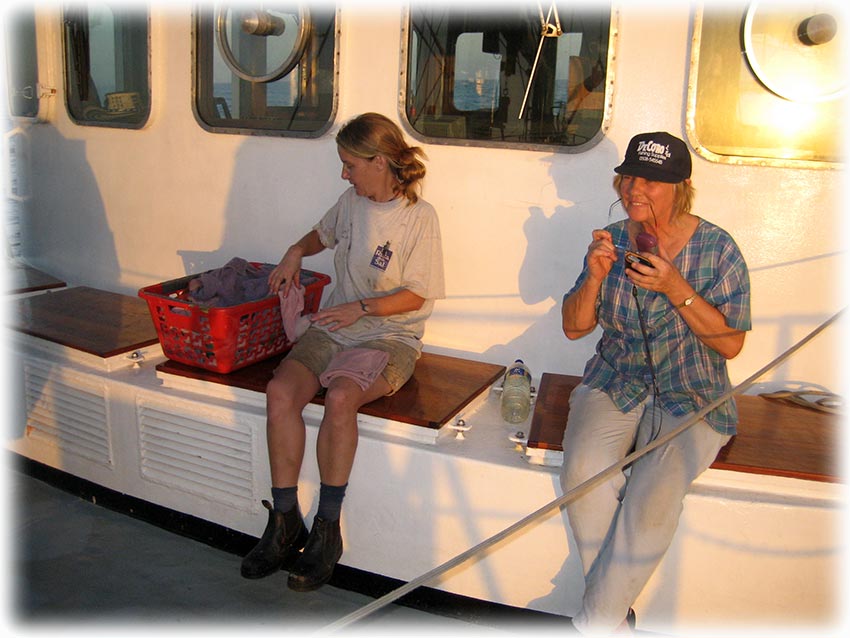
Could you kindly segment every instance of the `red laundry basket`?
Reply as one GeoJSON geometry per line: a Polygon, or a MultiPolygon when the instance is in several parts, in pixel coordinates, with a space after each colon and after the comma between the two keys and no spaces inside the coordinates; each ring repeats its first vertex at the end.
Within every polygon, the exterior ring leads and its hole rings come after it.
{"type": "MultiPolygon", "coordinates": [[[[281,316],[279,296],[271,295],[259,300],[228,307],[206,307],[189,299],[187,295],[189,282],[199,275],[190,275],[139,289],[139,296],[146,300],[164,353],[169,359],[220,373],[227,373],[289,350],[292,345],[285,333],[281,316]]],[[[324,288],[332,280],[327,275],[302,269],[300,283],[305,289],[303,314],[315,313],[319,308],[324,288]]],[[[255,267],[264,265],[254,262],[255,267]]]]}

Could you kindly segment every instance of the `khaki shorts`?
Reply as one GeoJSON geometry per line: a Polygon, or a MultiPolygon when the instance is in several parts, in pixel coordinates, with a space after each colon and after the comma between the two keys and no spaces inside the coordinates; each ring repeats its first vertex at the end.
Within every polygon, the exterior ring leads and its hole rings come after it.
{"type": "MultiPolygon", "coordinates": [[[[308,329],[294,345],[285,359],[298,361],[318,377],[324,372],[333,357],[346,348],[334,341],[328,333],[317,329],[308,329]]],[[[413,348],[394,340],[373,340],[357,345],[363,348],[370,348],[387,352],[389,356],[388,362],[381,374],[391,387],[390,395],[395,393],[411,378],[419,353],[413,348]]]]}

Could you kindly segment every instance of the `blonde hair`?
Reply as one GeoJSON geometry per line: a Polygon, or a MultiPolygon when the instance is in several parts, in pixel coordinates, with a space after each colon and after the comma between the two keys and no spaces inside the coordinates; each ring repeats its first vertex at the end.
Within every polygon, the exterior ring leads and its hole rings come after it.
{"type": "Polygon", "coordinates": [[[404,195],[410,203],[418,202],[420,182],[426,174],[426,167],[419,158],[427,158],[421,147],[408,146],[399,127],[385,116],[377,113],[365,113],[352,119],[337,133],[336,140],[338,146],[356,157],[370,160],[377,156],[385,157],[398,183],[396,190],[404,195]]]}
{"type": "MultiPolygon", "coordinates": [[[[674,217],[686,215],[691,212],[696,192],[690,180],[684,180],[672,185],[674,189],[674,217]]],[[[619,197],[621,183],[624,176],[617,173],[614,178],[613,183],[615,189],[619,197]]]]}

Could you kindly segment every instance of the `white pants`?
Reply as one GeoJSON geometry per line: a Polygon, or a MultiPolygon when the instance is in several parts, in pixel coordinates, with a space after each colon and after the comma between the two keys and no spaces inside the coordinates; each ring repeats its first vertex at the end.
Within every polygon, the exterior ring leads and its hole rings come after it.
{"type": "MultiPolygon", "coordinates": [[[[664,555],[676,530],[685,496],[691,484],[715,459],[720,449],[731,437],[714,431],[706,422],[701,420],[665,444],[636,460],[630,468],[592,489],[567,505],[567,512],[582,562],[586,586],[582,606],[572,622],[583,634],[606,635],[618,627],[664,555]]],[[[561,485],[566,492],[621,460],[634,448],[639,449],[647,443],[654,427],[663,435],[684,423],[689,417],[676,417],[653,406],[651,398],[624,415],[605,393],[582,384],[571,393],[568,423],[563,440],[564,462],[561,474],[561,485]]]]}

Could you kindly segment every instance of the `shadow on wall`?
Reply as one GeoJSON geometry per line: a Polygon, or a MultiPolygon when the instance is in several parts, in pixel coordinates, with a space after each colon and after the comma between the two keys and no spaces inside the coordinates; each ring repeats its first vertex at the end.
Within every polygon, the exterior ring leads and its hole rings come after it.
{"type": "Polygon", "coordinates": [[[65,139],[54,126],[34,126],[29,129],[32,152],[32,198],[29,214],[21,220],[22,252],[25,261],[72,285],[81,284],[111,290],[119,289],[121,276],[116,250],[114,234],[109,225],[102,196],[87,157],[85,142],[65,139]]]}
{"type": "MultiPolygon", "coordinates": [[[[544,372],[567,374],[582,374],[586,362],[593,354],[598,337],[595,332],[573,343],[564,336],[561,326],[561,304],[564,294],[571,289],[580,272],[593,229],[609,224],[609,207],[618,198],[612,187],[613,170],[620,156],[612,141],[605,138],[591,153],[573,156],[554,155],[546,159],[558,201],[563,202],[547,212],[540,206],[529,206],[529,216],[523,226],[528,247],[517,279],[522,302],[532,306],[551,299],[552,305],[548,312],[533,323],[519,336],[509,342],[490,347],[484,355],[485,359],[505,363],[523,356],[537,378],[544,372]]],[[[572,616],[579,608],[584,587],[580,561],[572,534],[568,534],[570,546],[561,568],[552,580],[552,592],[527,603],[532,610],[560,607],[565,615],[572,616]]],[[[556,476],[553,481],[555,495],[562,493],[556,476]]],[[[566,511],[560,513],[566,530],[569,524],[566,511]]]]}
{"type": "Polygon", "coordinates": [[[548,171],[556,191],[556,200],[562,203],[549,210],[537,205],[529,207],[529,215],[523,226],[527,246],[524,260],[517,275],[521,301],[530,306],[549,300],[552,305],[548,312],[536,320],[519,336],[507,343],[491,346],[482,356],[483,360],[507,363],[523,357],[536,377],[545,372],[568,374],[581,374],[585,363],[594,351],[597,338],[592,334],[577,342],[568,342],[561,329],[561,304],[564,294],[571,289],[581,270],[587,246],[591,240],[591,230],[607,225],[609,207],[617,197],[612,187],[613,169],[617,164],[618,152],[613,143],[605,137],[591,152],[575,155],[556,154],[543,159],[549,164],[548,171]]]}
{"type": "MultiPolygon", "coordinates": [[[[193,274],[224,266],[232,257],[277,264],[287,248],[310,230],[336,201],[348,184],[340,179],[340,164],[333,138],[320,140],[265,140],[249,139],[243,142],[238,150],[226,209],[221,245],[213,251],[194,250],[189,247],[176,251],[183,261],[186,274],[193,274]],[[293,148],[308,143],[311,152],[298,154],[293,148]],[[296,153],[301,161],[291,159],[296,153]]],[[[329,252],[311,259],[304,267],[326,273],[332,273],[332,260],[329,252]]]]}

